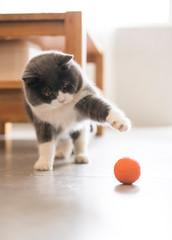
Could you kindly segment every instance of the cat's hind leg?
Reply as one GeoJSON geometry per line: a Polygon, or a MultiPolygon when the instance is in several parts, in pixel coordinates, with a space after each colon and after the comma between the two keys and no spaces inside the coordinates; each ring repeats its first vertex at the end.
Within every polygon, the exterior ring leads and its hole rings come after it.
{"type": "Polygon", "coordinates": [[[71,138],[69,136],[69,138],[62,140],[59,141],[58,144],[56,151],[56,158],[69,158],[71,156],[73,149],[73,143],[71,138]]]}
{"type": "Polygon", "coordinates": [[[87,163],[89,162],[89,158],[87,150],[88,146],[89,136],[89,131],[87,127],[84,127],[82,130],[74,132],[71,136],[73,139],[74,144],[75,148],[75,163],[82,164],[87,163]]]}

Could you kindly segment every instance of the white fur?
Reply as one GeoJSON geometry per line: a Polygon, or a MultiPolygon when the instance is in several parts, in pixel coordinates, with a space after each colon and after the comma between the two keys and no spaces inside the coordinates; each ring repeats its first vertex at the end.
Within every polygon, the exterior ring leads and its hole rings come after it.
{"type": "MultiPolygon", "coordinates": [[[[73,94],[68,93],[64,93],[60,91],[59,91],[57,99],[58,99],[59,103],[67,104],[67,103],[71,102],[73,98],[73,94]]],[[[53,104],[53,101],[52,102],[53,104]]]]}
{"type": "Polygon", "coordinates": [[[49,104],[49,107],[53,109],[55,109],[61,107],[61,106],[70,102],[73,100],[73,94],[65,93],[61,93],[63,92],[59,91],[58,96],[56,99],[51,102],[51,104],[49,104]]]}
{"type": "Polygon", "coordinates": [[[89,134],[89,130],[88,126],[84,128],[80,131],[80,135],[79,138],[74,141],[75,149],[75,162],[78,163],[88,163],[89,159],[88,153],[87,152],[88,146],[89,134]]]}
{"type": "Polygon", "coordinates": [[[112,109],[109,113],[109,114],[106,119],[107,122],[114,128],[118,129],[120,131],[126,131],[130,130],[131,126],[130,120],[126,117],[125,116],[122,111],[121,111],[118,109],[112,109]]]}
{"type": "Polygon", "coordinates": [[[71,138],[67,138],[67,139],[60,141],[59,140],[58,146],[56,152],[56,157],[59,158],[69,158],[72,153],[73,149],[73,143],[71,138]]]}
{"type": "Polygon", "coordinates": [[[52,170],[53,168],[53,164],[54,160],[55,150],[56,144],[54,140],[53,141],[40,144],[39,145],[39,156],[40,154],[38,161],[35,163],[34,168],[34,169],[39,170],[52,170]]]}

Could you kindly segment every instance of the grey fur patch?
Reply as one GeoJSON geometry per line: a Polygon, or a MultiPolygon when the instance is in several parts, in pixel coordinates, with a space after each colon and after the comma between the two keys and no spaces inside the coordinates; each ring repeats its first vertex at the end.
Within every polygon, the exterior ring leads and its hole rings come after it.
{"type": "Polygon", "coordinates": [[[94,125],[90,124],[90,132],[93,132],[93,126],[94,125]]]}
{"type": "Polygon", "coordinates": [[[79,101],[75,106],[75,107],[82,116],[98,122],[105,122],[111,108],[110,105],[109,105],[100,98],[99,97],[95,97],[91,95],[88,95],[79,101]]]}
{"type": "Polygon", "coordinates": [[[62,128],[61,127],[55,128],[50,124],[45,122],[40,121],[36,121],[35,123],[34,121],[34,124],[36,131],[38,142],[41,143],[47,142],[52,140],[52,139],[57,137],[57,135],[58,135],[62,132],[62,128]]]}
{"type": "Polygon", "coordinates": [[[71,132],[70,135],[73,140],[73,141],[77,140],[80,135],[80,131],[73,131],[75,132],[71,132]]]}

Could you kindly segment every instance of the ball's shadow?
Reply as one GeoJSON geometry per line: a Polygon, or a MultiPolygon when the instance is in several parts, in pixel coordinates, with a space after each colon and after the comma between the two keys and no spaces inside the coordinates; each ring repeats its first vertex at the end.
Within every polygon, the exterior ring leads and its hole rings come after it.
{"type": "Polygon", "coordinates": [[[121,184],[117,184],[119,185],[115,186],[114,191],[121,194],[135,194],[141,189],[136,185],[132,185],[134,184],[129,185],[121,184]]]}

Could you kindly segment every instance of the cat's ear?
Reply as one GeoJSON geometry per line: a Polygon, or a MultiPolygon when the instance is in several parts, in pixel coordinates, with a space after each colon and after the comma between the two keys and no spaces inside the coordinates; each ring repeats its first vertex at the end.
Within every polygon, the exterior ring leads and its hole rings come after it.
{"type": "Polygon", "coordinates": [[[61,55],[59,59],[58,58],[59,62],[58,60],[58,65],[61,67],[68,63],[72,60],[74,56],[73,55],[65,54],[66,55],[61,55]]]}
{"type": "Polygon", "coordinates": [[[34,88],[38,85],[39,81],[39,78],[35,77],[23,77],[22,79],[25,83],[27,85],[32,88],[34,88]]]}

